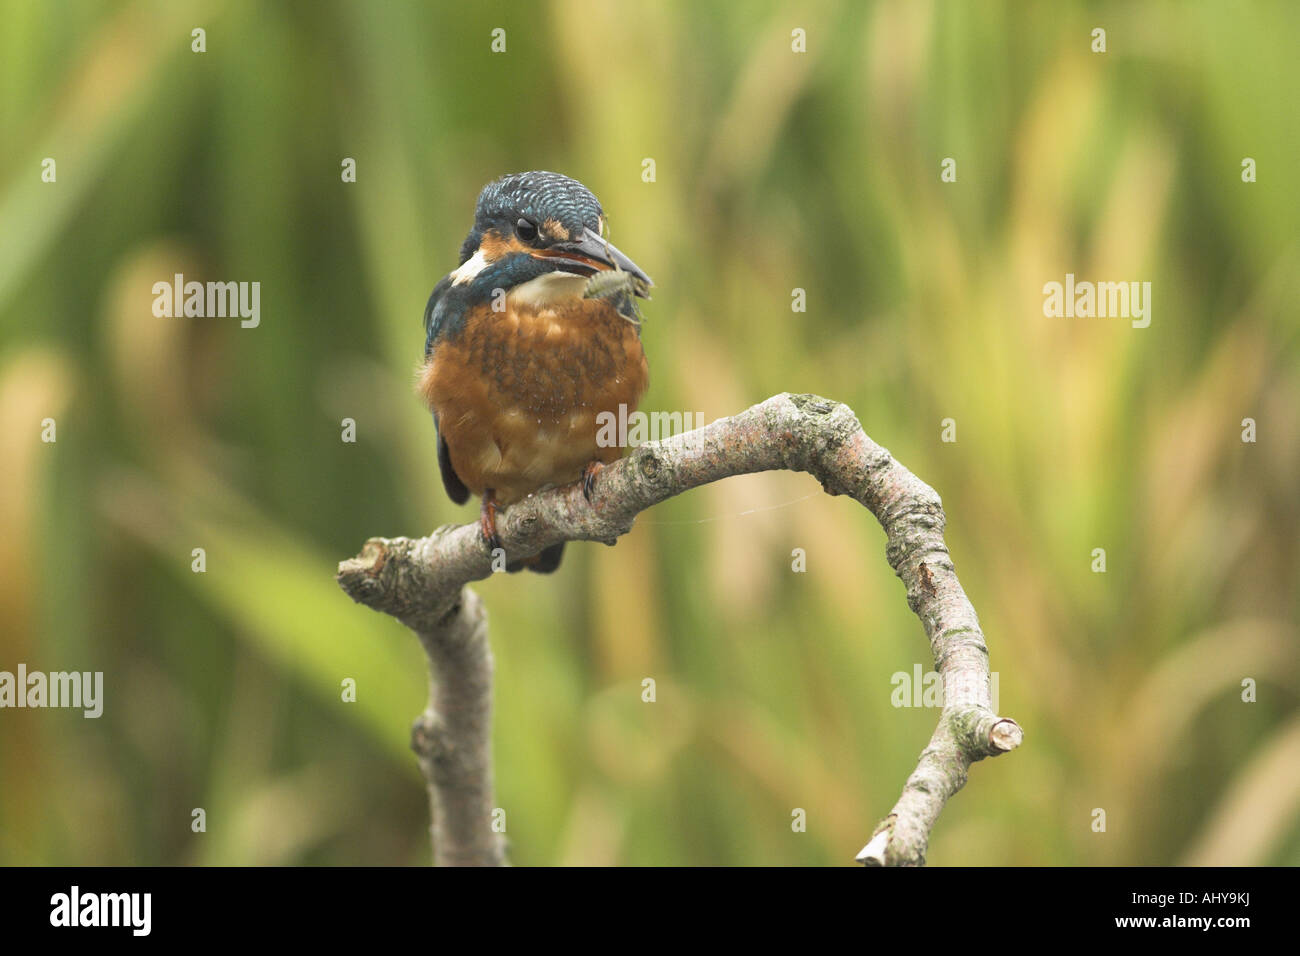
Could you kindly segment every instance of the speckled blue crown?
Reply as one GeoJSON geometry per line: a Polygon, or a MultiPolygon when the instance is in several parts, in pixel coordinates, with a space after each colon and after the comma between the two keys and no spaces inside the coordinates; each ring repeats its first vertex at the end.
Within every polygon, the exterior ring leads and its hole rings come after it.
{"type": "Polygon", "coordinates": [[[480,194],[476,209],[476,217],[480,223],[487,224],[508,215],[520,215],[538,224],[552,218],[577,237],[585,227],[599,233],[602,209],[595,195],[581,183],[564,175],[547,171],[532,171],[507,175],[487,185],[480,194]]]}

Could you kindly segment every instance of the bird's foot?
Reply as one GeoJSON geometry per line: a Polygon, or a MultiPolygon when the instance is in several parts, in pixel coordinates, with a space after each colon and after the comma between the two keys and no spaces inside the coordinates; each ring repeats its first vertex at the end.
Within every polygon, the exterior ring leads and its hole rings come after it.
{"type": "Polygon", "coordinates": [[[597,460],[593,460],[586,465],[583,471],[581,479],[582,488],[584,496],[588,503],[591,504],[594,490],[596,477],[605,467],[603,463],[597,460]]]}
{"type": "Polygon", "coordinates": [[[496,529],[497,504],[491,489],[485,489],[480,510],[480,531],[490,553],[502,548],[501,542],[496,529]]]}

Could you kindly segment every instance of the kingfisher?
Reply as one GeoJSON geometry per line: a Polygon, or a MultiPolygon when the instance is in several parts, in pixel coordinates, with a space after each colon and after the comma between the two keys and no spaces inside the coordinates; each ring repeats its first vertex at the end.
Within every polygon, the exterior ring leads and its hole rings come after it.
{"type": "MultiPolygon", "coordinates": [[[[636,298],[648,299],[652,279],[607,240],[608,224],[598,199],[581,182],[555,172],[533,171],[503,176],[484,187],[478,198],[473,226],[461,247],[458,266],[435,285],[424,312],[425,352],[417,390],[432,413],[437,439],[437,457],[444,486],[453,503],[464,504],[472,493],[481,497],[479,528],[489,552],[501,547],[496,528],[497,512],[539,490],[580,481],[588,503],[600,468],[620,457],[623,449],[598,442],[602,413],[631,414],[649,386],[636,298]]],[[[559,565],[565,543],[560,542],[523,561],[507,562],[507,571],[553,572],[559,565]]]]}

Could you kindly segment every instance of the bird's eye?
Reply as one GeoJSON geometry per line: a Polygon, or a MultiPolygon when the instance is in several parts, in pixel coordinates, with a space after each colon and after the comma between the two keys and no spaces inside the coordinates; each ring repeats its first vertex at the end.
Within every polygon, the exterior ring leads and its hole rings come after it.
{"type": "Polygon", "coordinates": [[[538,235],[538,230],[536,225],[526,219],[522,218],[518,220],[516,227],[517,234],[522,241],[530,242],[536,239],[538,235]]]}

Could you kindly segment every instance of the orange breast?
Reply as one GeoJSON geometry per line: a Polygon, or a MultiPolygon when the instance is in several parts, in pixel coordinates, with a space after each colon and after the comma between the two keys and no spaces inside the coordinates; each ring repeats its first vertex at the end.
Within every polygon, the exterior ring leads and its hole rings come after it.
{"type": "Polygon", "coordinates": [[[618,314],[606,300],[577,299],[545,308],[514,304],[496,313],[485,305],[472,311],[459,334],[439,341],[421,376],[419,390],[436,415],[456,472],[470,490],[480,495],[490,487],[501,504],[509,504],[539,489],[578,480],[585,465],[594,460],[609,462],[621,457],[623,449],[597,445],[599,413],[633,412],[648,386],[648,368],[636,327],[618,314]]]}

